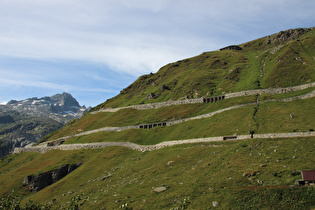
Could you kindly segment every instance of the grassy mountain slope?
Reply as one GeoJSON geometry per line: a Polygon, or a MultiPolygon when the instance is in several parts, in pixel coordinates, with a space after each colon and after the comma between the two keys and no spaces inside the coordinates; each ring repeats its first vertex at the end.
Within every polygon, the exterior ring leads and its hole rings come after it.
{"type": "MultiPolygon", "coordinates": [[[[213,202],[219,202],[218,209],[264,209],[268,208],[291,209],[306,209],[315,207],[315,187],[288,187],[301,177],[300,170],[314,170],[314,137],[280,139],[256,139],[181,145],[170,147],[148,152],[140,152],[120,147],[66,151],[54,150],[42,154],[29,152],[20,154],[10,155],[0,160],[0,197],[4,197],[3,204],[12,190],[22,199],[22,206],[31,199],[42,204],[49,203],[56,208],[77,205],[84,209],[206,209],[213,208],[213,202]],[[80,167],[62,179],[38,192],[33,193],[21,185],[25,176],[46,172],[64,165],[83,162],[80,167]],[[165,191],[157,193],[153,190],[158,187],[166,187],[165,191]]],[[[315,29],[297,29],[278,33],[240,45],[241,51],[230,50],[209,52],[164,66],[156,73],[141,77],[115,97],[94,108],[93,111],[110,107],[121,107],[130,105],[218,95],[230,92],[262,88],[295,86],[315,81],[315,29]],[[145,100],[150,93],[153,99],[145,100]]],[[[163,141],[240,134],[314,131],[315,97],[284,102],[269,102],[254,104],[220,113],[209,118],[193,120],[169,126],[150,129],[134,129],[117,132],[101,132],[68,139],[65,144],[110,141],[127,141],[145,145],[158,143],[163,141]]],[[[193,117],[236,105],[272,99],[280,99],[298,96],[314,91],[315,87],[290,93],[253,95],[226,99],[213,103],[179,105],[147,110],[123,109],[116,112],[88,112],[78,120],[73,120],[57,131],[46,136],[43,141],[50,140],[108,126],[116,127],[168,121],[193,117]]]]}
{"type": "MultiPolygon", "coordinates": [[[[283,132],[310,131],[315,129],[315,124],[312,119],[315,115],[314,105],[315,101],[314,98],[289,102],[269,102],[264,104],[248,106],[224,112],[209,118],[185,122],[165,127],[157,127],[149,130],[141,129],[134,129],[117,132],[101,132],[84,136],[74,137],[64,143],[85,143],[111,141],[127,141],[140,144],[154,144],[165,141],[180,139],[201,138],[206,137],[239,134],[249,134],[252,130],[256,133],[272,133],[283,132]],[[292,119],[290,113],[295,116],[292,119]]],[[[162,108],[154,110],[140,110],[129,109],[121,110],[115,113],[108,113],[88,114],[83,118],[72,125],[64,128],[50,138],[55,139],[58,137],[75,134],[83,130],[85,131],[99,128],[105,126],[119,126],[132,125],[146,122],[147,123],[159,122],[168,119],[177,119],[184,118],[217,110],[219,108],[229,107],[237,102],[232,99],[229,104],[228,99],[211,104],[204,104],[182,105],[162,108]]],[[[253,103],[255,99],[254,96],[241,97],[253,103]]]]}
{"type": "MultiPolygon", "coordinates": [[[[196,98],[246,90],[261,88],[294,86],[315,81],[315,42],[315,30],[305,29],[297,29],[279,33],[239,45],[244,49],[240,51],[229,50],[209,52],[164,66],[156,74],[146,75],[141,77],[115,97],[96,107],[92,111],[102,108],[125,106],[135,104],[149,103],[187,98],[196,98]],[[158,97],[146,101],[146,96],[151,93],[158,97]]],[[[130,109],[121,110],[115,113],[102,113],[94,114],[88,113],[78,121],[73,121],[55,133],[42,140],[52,140],[60,137],[109,126],[117,127],[147,123],[161,122],[180,119],[195,116],[239,104],[251,103],[257,101],[254,95],[223,100],[214,104],[197,104],[174,106],[151,110],[138,110],[130,109]]],[[[153,141],[151,131],[125,131],[117,133],[101,134],[95,134],[93,138],[81,137],[68,142],[126,141],[145,142],[136,139],[145,139],[148,145],[153,142],[178,139],[193,133],[200,133],[198,128],[205,128],[204,122],[199,121],[197,126],[192,126],[195,132],[185,130],[181,125],[168,128],[157,128],[156,135],[160,139],[153,141]],[[160,135],[160,130],[169,133],[184,134],[179,136],[173,135],[160,135]],[[148,133],[144,137],[141,133],[148,133]],[[138,138],[129,138],[134,135],[138,138]]],[[[252,125],[262,120],[257,118],[257,122],[250,122],[238,132],[225,129],[215,129],[197,136],[210,136],[239,133],[246,134],[252,131],[266,132],[252,125]]],[[[264,95],[259,96],[259,100],[283,97],[290,97],[307,93],[315,89],[311,89],[285,94],[268,96],[264,95]]],[[[290,125],[283,131],[303,130],[314,129],[304,122],[299,127],[296,122],[294,126],[290,125]]],[[[252,117],[254,108],[247,107],[247,118],[253,121],[252,117]]],[[[278,132],[278,127],[268,128],[268,132],[278,132]]],[[[312,107],[304,108],[305,112],[312,111],[312,107]]],[[[226,123],[223,118],[222,127],[226,123]]],[[[232,120],[237,125],[237,120],[232,120]]],[[[190,125],[196,122],[189,122],[190,125]]],[[[270,112],[270,116],[275,113],[270,112]]]]}
{"type": "Polygon", "coordinates": [[[127,106],[132,104],[149,103],[170,100],[176,100],[186,98],[195,98],[205,96],[219,95],[223,93],[261,88],[294,86],[315,81],[314,59],[315,53],[315,29],[297,29],[292,31],[282,32],[240,45],[243,50],[239,51],[230,50],[206,52],[198,56],[169,64],[163,67],[156,73],[139,77],[135,82],[123,90],[117,96],[94,108],[94,110],[102,108],[127,106]],[[150,100],[146,100],[146,96],[150,93],[154,93],[155,98],[150,100]]]}
{"type": "Polygon", "coordinates": [[[314,200],[315,188],[288,187],[301,177],[299,170],[313,169],[315,161],[308,158],[314,156],[314,138],[299,138],[293,139],[261,140],[257,139],[237,142],[226,142],[175,146],[154,151],[142,153],[124,148],[116,147],[102,149],[71,151],[62,151],[54,150],[44,154],[30,153],[11,155],[1,160],[0,189],[1,196],[11,192],[12,188],[16,189],[15,193],[24,198],[22,205],[29,199],[42,203],[53,202],[55,206],[66,205],[72,198],[76,198],[83,209],[116,209],[125,204],[136,209],[169,209],[178,207],[192,209],[211,209],[213,200],[219,202],[220,209],[264,208],[274,206],[282,209],[295,208],[301,209],[315,205],[314,200]],[[32,193],[21,187],[24,177],[31,174],[47,171],[67,163],[84,161],[79,168],[58,182],[36,193],[32,193]],[[158,194],[153,188],[164,186],[168,189],[158,194]]]}

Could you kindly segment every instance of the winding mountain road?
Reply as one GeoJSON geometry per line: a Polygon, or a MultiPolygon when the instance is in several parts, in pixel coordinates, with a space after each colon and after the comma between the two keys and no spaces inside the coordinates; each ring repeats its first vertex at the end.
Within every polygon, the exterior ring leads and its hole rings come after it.
{"type": "Polygon", "coordinates": [[[242,140],[249,139],[265,139],[286,138],[309,137],[315,137],[315,132],[297,132],[293,133],[282,133],[260,134],[250,135],[226,136],[203,138],[191,139],[183,140],[165,141],[155,145],[139,145],[134,143],[126,142],[99,142],[95,143],[75,144],[67,144],[56,146],[49,146],[45,145],[30,147],[19,148],[15,148],[13,153],[34,152],[44,153],[54,149],[63,150],[69,150],[90,149],[103,148],[107,147],[116,146],[126,147],[135,150],[143,152],[156,150],[159,149],[176,145],[186,144],[205,143],[213,142],[232,141],[242,140]]]}
{"type": "MultiPolygon", "coordinates": [[[[68,136],[63,137],[42,143],[37,146],[20,148],[16,148],[12,153],[35,152],[43,153],[53,149],[68,150],[102,148],[112,146],[118,146],[127,147],[131,149],[144,152],[181,144],[204,143],[210,142],[231,141],[255,138],[281,138],[304,137],[315,137],[315,132],[306,132],[284,133],[260,134],[250,135],[226,136],[202,138],[170,141],[165,141],[155,145],[140,145],[128,142],[104,142],[80,144],[65,144],[54,146],[49,146],[49,143],[60,141],[64,141],[70,138],[92,134],[92,133],[114,131],[121,131],[129,129],[139,129],[141,125],[131,125],[133,126],[117,127],[105,127],[83,132],[68,136]]],[[[282,99],[274,99],[232,106],[205,114],[183,119],[165,122],[165,126],[168,126],[192,120],[207,118],[211,117],[216,114],[226,111],[243,107],[270,102],[287,102],[295,100],[311,98],[315,96],[315,90],[306,94],[282,99]]],[[[243,91],[225,95],[225,98],[239,97],[239,96],[259,94],[265,93],[268,94],[278,94],[301,90],[312,87],[315,87],[315,82],[309,84],[285,88],[266,89],[243,91]]],[[[123,109],[128,108],[141,109],[139,110],[159,108],[172,105],[176,105],[188,103],[202,103],[203,100],[199,99],[188,99],[190,100],[185,100],[169,102],[164,102],[131,106],[97,111],[91,114],[96,114],[100,112],[107,112],[105,111],[114,112],[123,109]]]]}
{"type": "MultiPolygon", "coordinates": [[[[257,102],[238,105],[233,106],[222,109],[205,114],[200,115],[188,118],[165,122],[166,127],[167,126],[174,125],[180,123],[189,121],[194,120],[208,118],[220,113],[230,110],[239,108],[247,106],[255,105],[270,102],[289,102],[294,100],[311,98],[315,96],[315,90],[311,92],[303,95],[281,99],[274,99],[257,102]]],[[[70,138],[88,135],[91,134],[101,132],[117,132],[125,130],[134,129],[139,129],[141,125],[131,125],[133,126],[115,127],[105,127],[88,131],[82,132],[76,134],[63,137],[49,141],[41,143],[40,145],[43,145],[51,142],[60,141],[64,141],[70,138]]],[[[149,124],[153,124],[155,123],[151,123],[149,124]]]]}

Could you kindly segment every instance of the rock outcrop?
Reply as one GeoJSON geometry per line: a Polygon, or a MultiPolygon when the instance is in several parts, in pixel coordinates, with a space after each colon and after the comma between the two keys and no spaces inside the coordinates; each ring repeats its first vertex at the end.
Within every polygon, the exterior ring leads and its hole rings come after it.
{"type": "Polygon", "coordinates": [[[156,95],[154,93],[150,93],[146,96],[146,100],[148,100],[156,98],[156,95]]]}
{"type": "Polygon", "coordinates": [[[290,41],[298,39],[300,36],[312,30],[312,28],[298,28],[296,29],[291,29],[284,31],[282,31],[278,33],[264,37],[266,41],[266,44],[279,44],[286,41],[290,41]]]}
{"type": "Polygon", "coordinates": [[[24,179],[23,185],[28,188],[33,192],[37,192],[50,185],[58,181],[70,173],[81,165],[83,163],[78,163],[71,165],[67,164],[60,167],[58,169],[42,173],[38,175],[34,176],[35,175],[26,176],[24,179]]]}

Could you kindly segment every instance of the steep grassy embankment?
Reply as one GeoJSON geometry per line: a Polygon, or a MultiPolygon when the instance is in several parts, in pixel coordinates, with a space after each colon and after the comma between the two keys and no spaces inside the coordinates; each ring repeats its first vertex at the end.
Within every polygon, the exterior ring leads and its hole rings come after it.
{"type": "Polygon", "coordinates": [[[139,77],[135,82],[123,90],[117,96],[94,108],[93,111],[102,108],[127,106],[132,104],[149,103],[170,100],[177,100],[183,98],[193,98],[205,96],[219,95],[226,92],[233,92],[261,88],[294,86],[315,81],[315,62],[314,58],[315,54],[315,29],[297,29],[292,31],[282,32],[246,43],[241,45],[242,51],[235,51],[231,50],[207,52],[195,57],[169,64],[163,67],[156,73],[139,77]],[[147,95],[153,92],[153,99],[146,100],[147,95]]]}
{"type": "MultiPolygon", "coordinates": [[[[109,107],[120,107],[134,104],[149,103],[186,98],[193,98],[205,96],[219,95],[223,93],[261,88],[294,86],[315,81],[315,46],[315,30],[307,29],[297,29],[289,31],[282,32],[240,45],[243,50],[237,51],[230,50],[207,52],[195,57],[176,62],[162,67],[156,74],[146,75],[141,77],[115,97],[96,107],[92,110],[109,107]],[[152,99],[146,101],[146,96],[151,93],[156,96],[152,99]]],[[[239,104],[251,103],[256,101],[255,95],[228,99],[211,104],[195,104],[166,107],[158,109],[144,110],[125,109],[114,113],[104,112],[96,114],[88,113],[78,121],[73,121],[56,132],[46,137],[41,141],[51,140],[61,137],[104,127],[118,127],[175,120],[196,116],[239,104]]],[[[262,132],[268,131],[277,132],[277,127],[262,129],[258,129],[256,124],[263,119],[255,119],[251,116],[259,106],[253,109],[249,107],[243,108],[247,115],[240,117],[241,113],[236,117],[227,113],[222,114],[222,120],[222,126],[217,125],[207,133],[201,131],[209,129],[209,119],[197,122],[187,122],[186,124],[194,124],[193,129],[178,129],[183,125],[175,125],[170,128],[157,128],[150,131],[123,131],[119,133],[96,134],[88,137],[81,137],[71,142],[120,141],[131,141],[139,143],[144,142],[148,144],[165,140],[180,139],[184,136],[197,137],[233,134],[238,133],[246,134],[251,131],[262,132]],[[241,124],[239,119],[248,119],[247,124],[239,130],[232,125],[241,124]],[[154,135],[159,136],[160,140],[153,138],[154,135]],[[168,136],[163,135],[164,130],[168,136]],[[234,131],[230,130],[232,126],[234,131]]],[[[264,95],[259,96],[259,101],[275,98],[283,98],[301,95],[314,90],[314,87],[309,89],[281,95],[264,95]]],[[[289,129],[281,129],[287,132],[295,130],[306,130],[309,125],[301,123],[300,129],[291,125],[285,126],[289,129]]],[[[275,114],[276,112],[267,112],[267,115],[275,114]]],[[[281,126],[282,121],[275,121],[281,126]]],[[[310,109],[309,105],[305,111],[310,109]]],[[[298,119],[293,119],[292,122],[298,119]]]]}
{"type": "MultiPolygon", "coordinates": [[[[258,104],[249,105],[245,107],[238,108],[223,112],[208,118],[188,121],[165,127],[157,127],[149,130],[137,129],[133,129],[117,132],[99,132],[92,134],[71,138],[65,143],[84,143],[114,141],[125,141],[140,144],[155,144],[164,141],[218,136],[239,134],[260,133],[275,133],[282,132],[311,131],[315,129],[315,124],[313,121],[315,114],[313,107],[315,98],[286,102],[269,102],[258,104]]],[[[196,116],[240,104],[256,102],[256,96],[243,96],[245,97],[233,98],[208,104],[194,104],[173,106],[149,110],[124,109],[113,113],[107,112],[100,112],[96,114],[88,113],[81,119],[51,135],[51,140],[64,136],[70,135],[107,126],[121,126],[136,125],[142,123],[150,123],[181,119],[196,116]]],[[[306,93],[314,88],[280,95],[263,95],[258,97],[258,101],[267,99],[288,97],[306,93]]]]}
{"type": "Polygon", "coordinates": [[[53,202],[55,207],[66,205],[73,197],[80,198],[76,201],[84,209],[116,209],[125,204],[136,209],[169,209],[178,207],[192,209],[207,209],[212,207],[212,202],[217,200],[220,209],[234,209],[276,207],[284,209],[293,208],[303,209],[314,205],[315,187],[300,187],[289,188],[296,180],[301,178],[299,170],[313,169],[315,162],[309,158],[314,156],[314,138],[304,138],[268,140],[255,139],[235,142],[223,142],[202,144],[182,145],[143,153],[119,147],[114,147],[102,149],[71,151],[62,151],[54,150],[44,154],[26,153],[8,156],[0,162],[1,167],[0,180],[0,195],[10,193],[12,189],[23,197],[22,204],[31,199],[41,203],[53,202]],[[28,175],[50,170],[65,163],[72,163],[84,161],[79,168],[61,180],[37,193],[31,193],[22,187],[23,178],[28,175]],[[153,189],[165,185],[166,191],[157,194],[153,189]]]}

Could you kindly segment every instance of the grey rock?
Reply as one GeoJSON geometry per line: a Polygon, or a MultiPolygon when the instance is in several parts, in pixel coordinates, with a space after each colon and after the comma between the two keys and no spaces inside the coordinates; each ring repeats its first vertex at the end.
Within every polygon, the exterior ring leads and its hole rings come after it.
{"type": "Polygon", "coordinates": [[[103,181],[113,176],[111,175],[113,174],[111,174],[104,176],[102,179],[103,181]]]}
{"type": "Polygon", "coordinates": [[[217,201],[213,201],[212,204],[212,206],[216,208],[217,206],[218,208],[219,204],[217,201]]]}
{"type": "Polygon", "coordinates": [[[73,194],[75,192],[73,191],[69,191],[68,194],[69,195],[73,194]]]}
{"type": "Polygon", "coordinates": [[[160,92],[164,92],[165,89],[166,91],[166,85],[163,84],[160,89],[162,91],[160,92]]]}
{"type": "Polygon", "coordinates": [[[250,177],[255,176],[260,174],[260,171],[249,171],[251,172],[247,172],[243,173],[243,177],[250,177]]]}
{"type": "Polygon", "coordinates": [[[290,41],[298,39],[301,35],[311,30],[312,29],[304,28],[300,28],[296,29],[291,29],[284,31],[282,31],[278,33],[265,37],[265,43],[268,44],[279,44],[285,41],[290,41]]]}
{"type": "Polygon", "coordinates": [[[167,190],[167,188],[163,186],[161,187],[159,187],[152,189],[156,192],[162,192],[167,190]]]}
{"type": "Polygon", "coordinates": [[[155,94],[154,93],[150,93],[146,96],[146,100],[154,99],[155,98],[155,94]]]}

